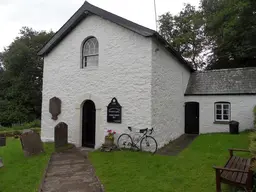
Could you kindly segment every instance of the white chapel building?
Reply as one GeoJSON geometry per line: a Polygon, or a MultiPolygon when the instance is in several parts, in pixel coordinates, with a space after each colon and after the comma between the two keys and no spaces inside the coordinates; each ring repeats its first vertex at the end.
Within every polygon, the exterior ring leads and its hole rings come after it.
{"type": "Polygon", "coordinates": [[[60,122],[65,122],[68,126],[68,141],[79,147],[83,146],[87,147],[98,148],[102,145],[106,133],[109,128],[116,131],[117,135],[128,131],[127,127],[130,126],[139,129],[154,127],[155,131],[154,136],[161,147],[184,133],[195,134],[213,132],[227,132],[229,120],[236,120],[240,122],[240,130],[253,128],[253,108],[256,104],[256,93],[255,68],[217,70],[202,72],[195,72],[191,66],[155,31],[132,22],[85,2],[79,9],[60,29],[38,53],[44,58],[43,92],[42,111],[42,131],[41,136],[43,141],[54,141],[54,127],[60,122]],[[61,99],[61,112],[55,121],[49,111],[49,100],[54,97],[61,99]],[[113,120],[113,116],[109,119],[108,105],[113,101],[119,103],[120,109],[117,120],[113,120]]]}

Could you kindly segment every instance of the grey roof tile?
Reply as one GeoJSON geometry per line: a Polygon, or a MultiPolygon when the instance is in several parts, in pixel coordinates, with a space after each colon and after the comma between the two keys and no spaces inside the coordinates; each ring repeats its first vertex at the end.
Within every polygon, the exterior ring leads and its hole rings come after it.
{"type": "Polygon", "coordinates": [[[186,90],[185,95],[225,95],[248,94],[256,94],[256,68],[237,68],[233,69],[228,69],[212,70],[200,72],[196,72],[192,73],[186,90]]]}

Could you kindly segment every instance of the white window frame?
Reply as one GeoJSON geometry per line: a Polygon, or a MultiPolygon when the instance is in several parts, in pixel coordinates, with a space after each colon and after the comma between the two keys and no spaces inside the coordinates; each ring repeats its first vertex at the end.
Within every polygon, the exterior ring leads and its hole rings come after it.
{"type": "Polygon", "coordinates": [[[215,122],[229,122],[231,119],[231,104],[228,102],[216,102],[214,105],[214,116],[215,122]],[[228,110],[228,114],[224,114],[224,110],[228,110]],[[228,119],[224,119],[224,115],[228,115],[228,119]],[[217,114],[217,110],[220,110],[221,112],[221,114],[217,114]],[[224,109],[224,106],[228,106],[228,109],[224,109]],[[217,116],[217,115],[222,117],[220,118],[222,119],[218,119],[217,116]],[[216,106],[221,106],[221,109],[217,109],[218,107],[216,106]]]}
{"type": "Polygon", "coordinates": [[[86,38],[84,42],[83,41],[82,46],[81,67],[84,68],[95,68],[95,67],[97,68],[99,64],[99,43],[96,37],[91,36],[91,37],[86,38]],[[90,62],[88,62],[88,58],[93,58],[93,57],[95,58],[96,56],[97,60],[97,64],[95,65],[90,65],[90,62]],[[86,48],[88,48],[88,51],[89,53],[86,52],[86,48]],[[94,42],[92,41],[93,39],[94,41],[94,42]]]}

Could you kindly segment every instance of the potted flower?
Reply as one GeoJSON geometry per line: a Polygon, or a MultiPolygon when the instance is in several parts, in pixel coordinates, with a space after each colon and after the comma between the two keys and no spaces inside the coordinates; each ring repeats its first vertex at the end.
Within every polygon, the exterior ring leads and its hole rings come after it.
{"type": "Polygon", "coordinates": [[[105,136],[105,145],[111,146],[109,145],[114,145],[114,135],[117,133],[114,131],[110,130],[106,131],[109,133],[105,136]]]}

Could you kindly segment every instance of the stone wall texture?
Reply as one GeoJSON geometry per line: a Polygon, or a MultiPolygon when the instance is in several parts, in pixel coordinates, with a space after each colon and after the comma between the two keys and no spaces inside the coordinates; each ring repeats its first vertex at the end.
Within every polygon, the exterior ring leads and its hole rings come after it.
{"type": "Polygon", "coordinates": [[[157,140],[160,147],[166,144],[170,141],[178,137],[184,133],[184,104],[185,100],[184,95],[190,75],[190,72],[173,57],[163,46],[158,44],[157,42],[153,42],[152,47],[152,112],[152,125],[156,130],[155,134],[157,140]]]}
{"type": "Polygon", "coordinates": [[[114,129],[118,134],[127,131],[127,126],[132,126],[136,128],[140,128],[151,127],[151,87],[152,43],[151,39],[143,37],[133,32],[101,18],[97,16],[91,16],[84,20],[44,58],[43,98],[42,109],[42,139],[45,141],[52,141],[54,137],[54,128],[59,122],[63,122],[67,123],[69,128],[68,132],[69,141],[81,147],[81,109],[85,100],[90,99],[94,101],[96,106],[96,148],[102,145],[107,129],[114,129]],[[97,38],[99,42],[99,67],[93,67],[81,68],[81,47],[83,40],[92,35],[97,38]],[[122,124],[111,124],[106,122],[107,114],[107,106],[113,97],[116,97],[123,108],[122,124]],[[57,121],[52,120],[49,111],[49,99],[55,96],[62,100],[62,112],[59,116],[57,121]]]}

